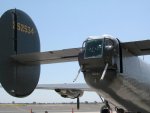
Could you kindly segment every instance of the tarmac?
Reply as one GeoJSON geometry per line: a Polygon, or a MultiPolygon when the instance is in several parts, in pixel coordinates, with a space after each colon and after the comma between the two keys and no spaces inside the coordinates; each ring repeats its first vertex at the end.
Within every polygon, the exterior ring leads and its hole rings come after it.
{"type": "Polygon", "coordinates": [[[81,104],[80,106],[80,110],[77,110],[76,105],[77,104],[0,104],[0,113],[99,113],[101,104],[81,104]]]}

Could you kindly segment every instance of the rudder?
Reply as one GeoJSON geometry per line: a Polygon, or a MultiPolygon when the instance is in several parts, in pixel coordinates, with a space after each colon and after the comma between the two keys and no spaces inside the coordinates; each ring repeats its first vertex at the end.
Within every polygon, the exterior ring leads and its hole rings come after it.
{"type": "Polygon", "coordinates": [[[36,86],[39,80],[40,70],[40,64],[38,65],[27,65],[21,64],[15,61],[10,57],[13,55],[22,54],[34,52],[39,52],[40,50],[40,42],[38,32],[36,28],[36,27],[31,19],[27,14],[20,10],[16,9],[11,9],[6,12],[1,16],[0,23],[0,72],[0,81],[5,90],[11,95],[17,97],[22,97],[27,96],[32,93],[36,86]]]}

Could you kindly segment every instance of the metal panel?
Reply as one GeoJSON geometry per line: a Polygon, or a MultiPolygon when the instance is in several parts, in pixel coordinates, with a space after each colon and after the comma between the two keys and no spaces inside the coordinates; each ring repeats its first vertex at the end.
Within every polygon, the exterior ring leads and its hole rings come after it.
{"type": "Polygon", "coordinates": [[[39,80],[40,72],[40,65],[23,65],[14,61],[10,58],[13,55],[31,53],[40,51],[40,44],[38,32],[35,25],[34,24],[30,17],[24,12],[20,10],[16,9],[12,9],[7,11],[1,16],[0,21],[0,54],[0,80],[3,87],[10,95],[17,97],[23,97],[28,95],[32,93],[36,86],[39,80]]]}
{"type": "Polygon", "coordinates": [[[36,88],[37,89],[45,89],[49,90],[62,89],[73,89],[85,91],[96,91],[94,89],[90,88],[87,84],[83,83],[77,83],[73,84],[38,84],[36,88]]]}
{"type": "Polygon", "coordinates": [[[35,53],[24,54],[16,55],[12,56],[12,58],[19,62],[27,64],[43,64],[63,62],[77,61],[78,59],[78,55],[81,49],[82,48],[74,48],[70,49],[66,49],[54,51],[41,52],[35,53]]]}
{"type": "Polygon", "coordinates": [[[128,42],[122,43],[123,48],[124,48],[133,54],[138,56],[141,55],[150,55],[150,40],[142,40],[144,41],[140,41],[128,42]]]}

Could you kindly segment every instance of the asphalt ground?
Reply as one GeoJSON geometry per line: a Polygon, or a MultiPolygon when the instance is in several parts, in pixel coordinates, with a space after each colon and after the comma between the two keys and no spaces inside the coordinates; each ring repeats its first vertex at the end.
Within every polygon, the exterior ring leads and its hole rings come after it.
{"type": "Polygon", "coordinates": [[[0,113],[32,113],[30,112],[35,113],[46,113],[47,110],[47,113],[99,113],[101,104],[81,104],[80,106],[80,110],[77,110],[76,105],[77,104],[32,104],[34,105],[30,104],[0,104],[0,113]]]}

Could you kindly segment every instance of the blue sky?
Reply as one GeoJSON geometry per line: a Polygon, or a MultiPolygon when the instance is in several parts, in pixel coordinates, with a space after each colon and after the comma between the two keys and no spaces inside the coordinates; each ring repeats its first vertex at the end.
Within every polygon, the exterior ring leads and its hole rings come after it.
{"type": "MultiPolygon", "coordinates": [[[[115,0],[54,0],[20,0],[0,0],[0,16],[9,9],[15,8],[20,9],[26,12],[32,18],[36,25],[39,32],[41,44],[41,51],[45,51],[63,49],[68,48],[81,47],[83,41],[89,36],[94,35],[98,35],[109,34],[115,37],[120,39],[122,42],[127,41],[132,41],[139,40],[150,39],[150,13],[149,15],[150,7],[150,1],[148,0],[115,0]]],[[[41,75],[39,83],[51,84],[56,83],[71,83],[75,77],[79,68],[78,62],[74,62],[72,63],[64,63],[47,65],[43,65],[41,69],[41,75]]],[[[8,95],[3,89],[0,89],[0,94],[1,98],[0,102],[10,102],[14,101],[19,102],[31,102],[35,101],[40,102],[68,102],[73,100],[67,99],[62,99],[59,95],[52,91],[35,90],[32,95],[23,99],[17,99],[8,95]]],[[[81,101],[89,100],[87,101],[100,101],[99,97],[94,93],[85,93],[81,101]]],[[[78,83],[85,82],[82,74],[81,73],[77,82],[78,83]]]]}

